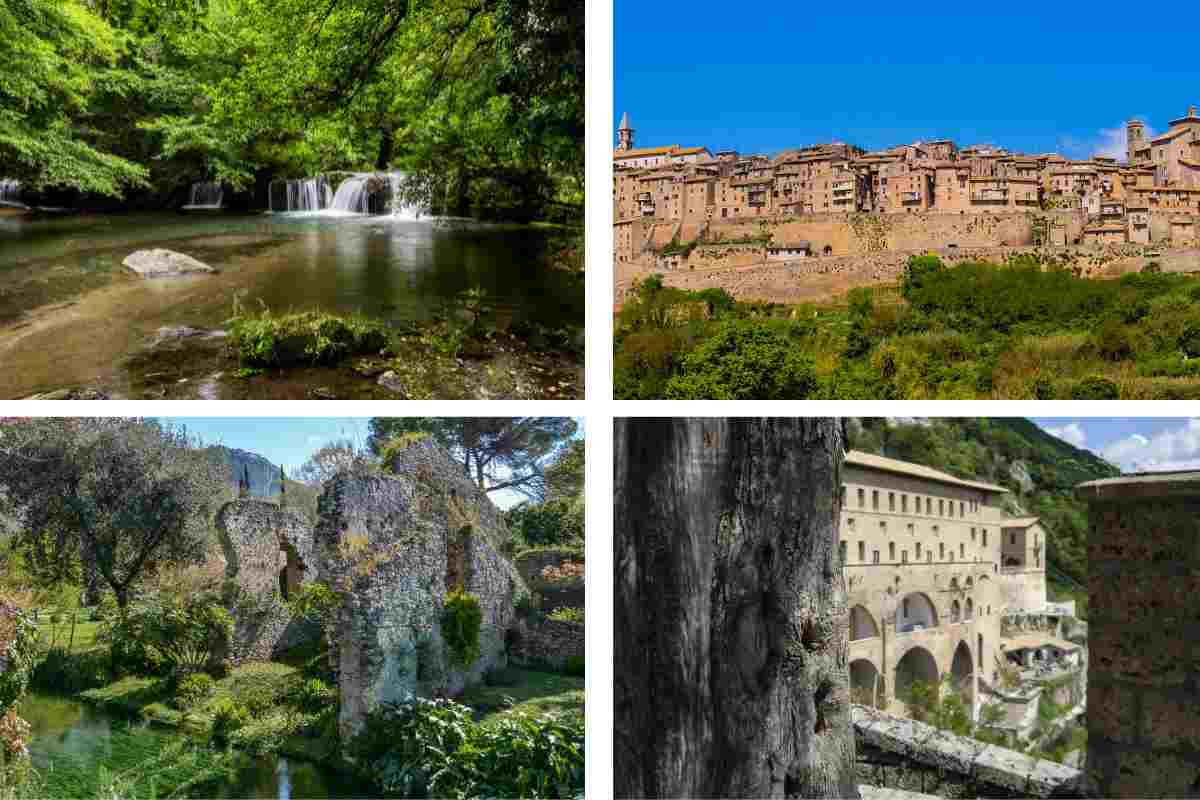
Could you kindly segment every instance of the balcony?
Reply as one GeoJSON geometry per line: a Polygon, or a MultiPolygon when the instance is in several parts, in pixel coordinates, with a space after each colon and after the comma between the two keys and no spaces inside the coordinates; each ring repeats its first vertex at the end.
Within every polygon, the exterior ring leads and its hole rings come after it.
{"type": "Polygon", "coordinates": [[[642,204],[640,208],[642,216],[653,216],[655,213],[655,204],[642,204]]]}
{"type": "Polygon", "coordinates": [[[971,200],[977,202],[1003,202],[1007,200],[1008,189],[994,189],[983,189],[971,194],[971,200]]]}
{"type": "Polygon", "coordinates": [[[901,192],[901,198],[902,202],[915,202],[921,200],[920,192],[910,191],[908,192],[901,192]]]}

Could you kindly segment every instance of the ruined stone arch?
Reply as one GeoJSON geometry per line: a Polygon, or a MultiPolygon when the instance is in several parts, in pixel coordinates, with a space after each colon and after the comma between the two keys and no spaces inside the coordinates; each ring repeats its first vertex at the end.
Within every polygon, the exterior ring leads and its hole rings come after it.
{"type": "Polygon", "coordinates": [[[897,609],[896,620],[896,633],[906,633],[918,626],[926,628],[938,627],[938,617],[936,609],[930,597],[922,592],[913,592],[903,596],[897,609]]]}
{"type": "Polygon", "coordinates": [[[914,645],[900,658],[895,669],[895,682],[896,696],[903,701],[908,697],[913,683],[920,682],[934,686],[938,686],[940,675],[936,660],[929,650],[919,645],[914,645]]]}
{"type": "Polygon", "coordinates": [[[863,639],[872,638],[879,636],[879,628],[869,610],[860,604],[853,607],[850,613],[850,641],[863,639]]]}
{"type": "Polygon", "coordinates": [[[876,664],[869,659],[863,658],[850,662],[849,666],[851,698],[851,702],[878,707],[886,705],[886,680],[881,674],[876,664]]]}

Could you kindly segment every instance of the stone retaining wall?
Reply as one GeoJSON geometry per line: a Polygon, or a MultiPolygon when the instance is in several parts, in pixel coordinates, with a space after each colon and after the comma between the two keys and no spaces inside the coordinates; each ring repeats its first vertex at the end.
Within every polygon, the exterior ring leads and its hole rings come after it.
{"type": "Polygon", "coordinates": [[[1057,763],[1033,758],[1012,750],[956,735],[910,719],[898,718],[863,706],[853,705],[852,714],[856,737],[860,782],[949,797],[981,797],[998,798],[1072,796],[1079,794],[1081,771],[1057,763]]]}
{"type": "Polygon", "coordinates": [[[1200,797],[1200,644],[1200,477],[1200,472],[1136,475],[1090,482],[1077,487],[1076,495],[1089,503],[1089,691],[1087,772],[1101,797],[1200,797]]]}

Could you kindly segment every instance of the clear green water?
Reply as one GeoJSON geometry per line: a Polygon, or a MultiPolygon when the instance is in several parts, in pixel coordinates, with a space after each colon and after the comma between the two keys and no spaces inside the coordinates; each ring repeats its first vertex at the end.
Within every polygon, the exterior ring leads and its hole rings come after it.
{"type": "Polygon", "coordinates": [[[222,766],[220,754],[172,731],[118,718],[71,699],[32,694],[22,700],[19,712],[32,726],[31,756],[47,798],[90,798],[98,796],[116,777],[138,797],[170,796],[208,770],[216,769],[216,776],[188,786],[174,796],[228,798],[342,798],[367,796],[368,790],[346,776],[320,766],[276,756],[256,757],[236,753],[227,769],[222,766]],[[183,742],[190,753],[185,759],[163,757],[183,742]]]}
{"type": "Polygon", "coordinates": [[[396,326],[427,319],[468,288],[482,287],[500,322],[524,321],[551,329],[584,325],[583,280],[567,272],[546,266],[544,255],[555,244],[544,230],[523,226],[494,226],[461,221],[407,221],[376,217],[330,219],[280,216],[145,214],[137,215],[83,215],[60,218],[0,217],[0,365],[0,398],[19,398],[64,387],[91,386],[117,396],[138,396],[137,378],[126,363],[154,342],[159,328],[187,327],[206,330],[221,328],[233,312],[235,296],[243,308],[279,311],[318,309],[344,314],[360,313],[396,326]],[[133,251],[159,246],[186,253],[220,270],[219,274],[145,280],[124,269],[121,262],[133,251]]]}

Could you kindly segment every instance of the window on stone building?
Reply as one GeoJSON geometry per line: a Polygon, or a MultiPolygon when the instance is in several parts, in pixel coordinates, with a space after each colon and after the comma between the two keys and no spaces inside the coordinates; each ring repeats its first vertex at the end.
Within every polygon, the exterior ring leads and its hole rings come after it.
{"type": "Polygon", "coordinates": [[[1015,545],[1015,537],[1016,539],[1015,533],[1011,533],[1013,534],[1010,534],[1010,545],[1015,545]]]}
{"type": "Polygon", "coordinates": [[[908,499],[907,494],[901,494],[901,510],[903,513],[907,513],[908,499]]]}
{"type": "Polygon", "coordinates": [[[921,543],[916,541],[915,546],[915,557],[918,561],[921,556],[921,543]]]}
{"type": "Polygon", "coordinates": [[[987,540],[987,533],[986,529],[981,529],[982,546],[986,547],[988,543],[987,540]]]}
{"type": "Polygon", "coordinates": [[[945,558],[945,547],[944,543],[939,543],[939,558],[940,560],[945,558]]]}
{"type": "Polygon", "coordinates": [[[895,510],[895,495],[893,492],[889,492],[888,495],[889,511],[894,512],[895,510]]]}
{"type": "Polygon", "coordinates": [[[876,490],[872,490],[872,510],[879,510],[879,492],[876,490]]]}
{"type": "Polygon", "coordinates": [[[895,561],[895,557],[896,547],[894,541],[889,544],[889,561],[895,561]]]}
{"type": "Polygon", "coordinates": [[[960,542],[960,557],[965,557],[965,543],[960,542]]]}
{"type": "Polygon", "coordinates": [[[878,564],[879,562],[879,558],[880,554],[878,550],[873,550],[873,563],[878,564]]]}
{"type": "Polygon", "coordinates": [[[908,563],[908,551],[902,549],[901,556],[902,563],[908,563]]]}
{"type": "Polygon", "coordinates": [[[861,509],[865,504],[865,493],[864,489],[860,488],[857,491],[858,501],[858,505],[861,509]]]}
{"type": "Polygon", "coordinates": [[[952,564],[955,560],[955,555],[952,550],[949,554],[949,560],[952,564]]]}
{"type": "Polygon", "coordinates": [[[858,544],[858,561],[864,563],[865,563],[865,542],[861,541],[858,544]]]}
{"type": "Polygon", "coordinates": [[[974,527],[970,528],[970,533],[972,542],[976,541],[976,530],[974,527]]]}
{"type": "Polygon", "coordinates": [[[960,500],[959,507],[959,517],[965,516],[965,507],[964,503],[960,500]]]}
{"type": "Polygon", "coordinates": [[[938,506],[938,516],[945,516],[944,501],[941,499],[939,499],[938,506]]]}

